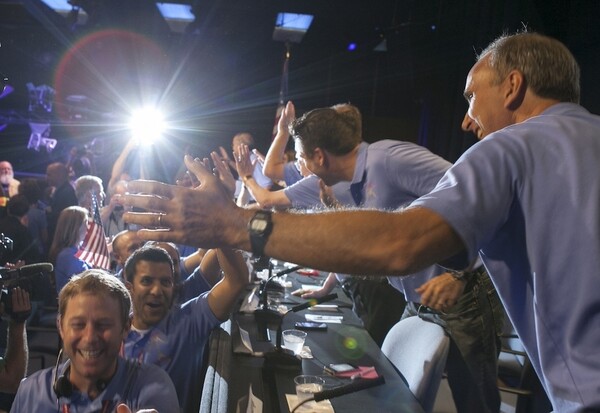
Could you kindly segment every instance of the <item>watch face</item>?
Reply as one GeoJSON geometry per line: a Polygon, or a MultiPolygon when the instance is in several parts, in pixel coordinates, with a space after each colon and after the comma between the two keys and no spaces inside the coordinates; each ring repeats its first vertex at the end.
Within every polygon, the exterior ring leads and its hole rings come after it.
{"type": "Polygon", "coordinates": [[[254,231],[261,232],[265,230],[267,226],[267,221],[266,221],[263,219],[254,219],[251,223],[251,229],[254,231]]]}

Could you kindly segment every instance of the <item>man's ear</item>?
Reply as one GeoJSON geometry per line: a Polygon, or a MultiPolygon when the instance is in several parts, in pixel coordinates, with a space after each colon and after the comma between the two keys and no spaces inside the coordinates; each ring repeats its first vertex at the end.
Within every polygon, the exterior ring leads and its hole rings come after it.
{"type": "Polygon", "coordinates": [[[315,163],[321,167],[323,167],[324,166],[326,162],[326,158],[325,151],[318,147],[313,151],[313,159],[315,163]]]}
{"type": "Polygon", "coordinates": [[[57,317],[56,322],[57,329],[59,333],[61,340],[63,339],[63,334],[62,327],[61,323],[62,319],[60,315],[60,313],[57,317]]]}
{"type": "Polygon", "coordinates": [[[126,280],[124,280],[124,284],[129,292],[132,292],[133,287],[132,283],[126,280]]]}
{"type": "Polygon", "coordinates": [[[527,89],[527,83],[523,73],[516,69],[509,72],[509,73],[505,81],[505,105],[504,105],[507,109],[514,110],[518,108],[522,103],[525,97],[527,89]]]}
{"type": "Polygon", "coordinates": [[[126,324],[124,325],[123,332],[123,340],[125,340],[125,339],[129,333],[132,325],[132,320],[131,315],[127,320],[126,324]]]}

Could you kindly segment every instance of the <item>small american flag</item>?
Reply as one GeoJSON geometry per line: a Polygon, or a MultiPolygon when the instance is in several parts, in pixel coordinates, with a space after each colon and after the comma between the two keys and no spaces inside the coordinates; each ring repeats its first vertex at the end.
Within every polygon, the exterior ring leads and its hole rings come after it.
{"type": "Polygon", "coordinates": [[[97,199],[95,193],[92,196],[93,220],[89,221],[87,231],[81,249],[77,252],[75,256],[89,264],[95,268],[110,269],[110,257],[100,217],[97,199]]]}

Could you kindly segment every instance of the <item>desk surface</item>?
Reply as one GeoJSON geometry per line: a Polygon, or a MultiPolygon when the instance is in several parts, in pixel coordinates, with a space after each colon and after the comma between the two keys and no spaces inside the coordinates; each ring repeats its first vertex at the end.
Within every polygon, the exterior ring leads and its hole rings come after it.
{"type": "MultiPolygon", "coordinates": [[[[344,316],[343,324],[329,324],[326,331],[309,331],[305,345],[310,346],[314,359],[302,359],[302,365],[296,369],[275,368],[271,369],[264,368],[264,358],[242,354],[234,353],[233,348],[240,342],[238,325],[249,331],[253,343],[259,338],[254,315],[237,313],[213,332],[209,346],[209,364],[205,380],[200,412],[236,412],[239,403],[245,413],[247,401],[242,400],[248,395],[251,384],[253,394],[263,401],[263,412],[289,412],[285,395],[295,393],[293,378],[300,374],[321,374],[326,380],[325,387],[329,388],[348,383],[349,379],[339,379],[323,373],[323,366],[332,363],[346,363],[376,367],[377,372],[385,377],[385,384],[369,389],[332,399],[331,403],[336,412],[374,411],[378,413],[389,412],[423,412],[421,407],[393,366],[361,325],[359,320],[349,307],[350,302],[341,290],[337,290],[340,299],[330,302],[343,305],[339,312],[344,316]]],[[[315,278],[291,274],[287,279],[293,281],[293,287],[286,290],[284,302],[303,303],[304,299],[290,296],[289,292],[299,287],[301,283],[316,282],[315,278]]],[[[305,321],[305,314],[309,309],[296,313],[287,313],[282,322],[282,330],[293,328],[295,321],[305,321]]],[[[273,329],[271,337],[274,344],[276,334],[273,329]]],[[[330,313],[312,312],[325,315],[330,313]]],[[[270,343],[261,343],[269,347],[270,343]]]]}

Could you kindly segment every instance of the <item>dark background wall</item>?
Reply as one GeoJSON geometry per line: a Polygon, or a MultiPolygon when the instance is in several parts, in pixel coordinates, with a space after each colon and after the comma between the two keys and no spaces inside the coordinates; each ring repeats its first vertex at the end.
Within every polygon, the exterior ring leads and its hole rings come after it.
{"type": "Polygon", "coordinates": [[[185,34],[172,33],[151,2],[143,0],[78,1],[90,15],[86,25],[76,25],[46,8],[40,1],[0,1],[0,72],[7,74],[15,91],[0,101],[0,125],[8,124],[0,133],[0,158],[10,159],[19,172],[43,172],[49,160],[62,159],[74,144],[93,144],[100,172],[106,174],[129,136],[125,127],[130,110],[144,103],[159,103],[175,127],[144,161],[155,165],[155,177],[169,180],[179,166],[184,150],[203,157],[220,145],[229,148],[232,135],[244,129],[254,134],[262,151],[268,148],[277,104],[285,45],[271,39],[276,12],[285,11],[315,14],[314,23],[300,44],[291,44],[288,99],[295,101],[299,115],[309,109],[347,101],[359,106],[364,116],[366,141],[388,138],[416,141],[453,162],[475,139],[459,130],[467,106],[462,97],[465,77],[474,60],[475,53],[504,31],[513,32],[523,27],[559,38],[571,48],[582,68],[582,104],[592,112],[600,113],[600,87],[597,78],[600,67],[600,2],[593,0],[417,0],[343,1],[207,0],[196,3],[197,21],[185,34]],[[52,114],[40,116],[52,124],[52,137],[58,139],[58,147],[52,152],[27,150],[32,115],[28,111],[27,82],[50,85],[56,89],[52,114]],[[71,95],[86,96],[85,101],[70,102],[71,95]],[[385,39],[387,51],[373,51],[385,39]],[[357,50],[347,51],[348,42],[356,42],[357,50]]]}

